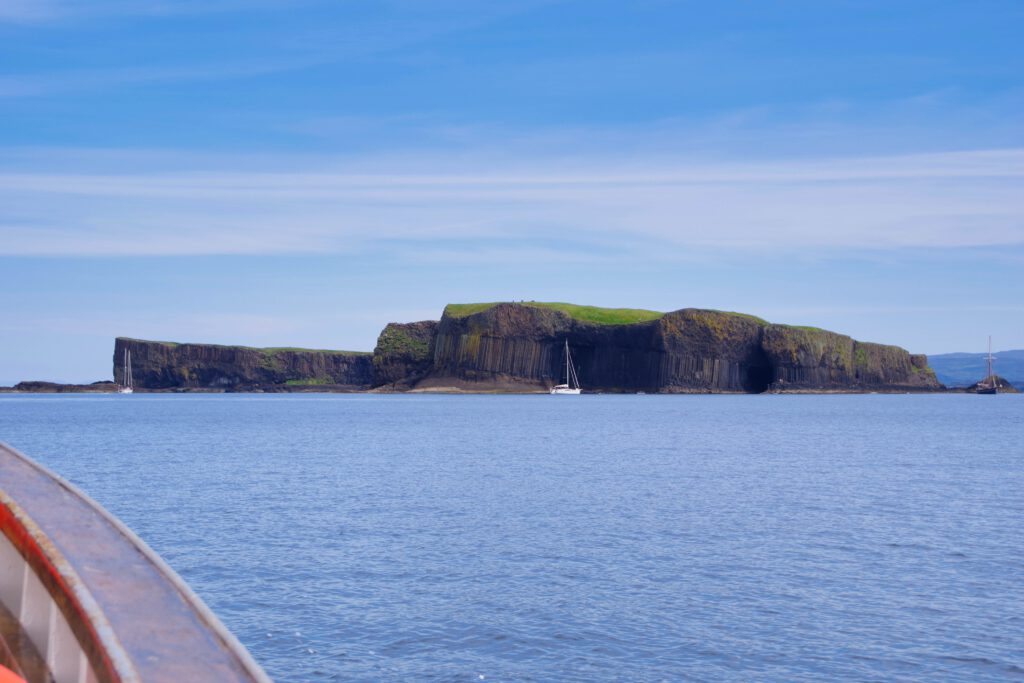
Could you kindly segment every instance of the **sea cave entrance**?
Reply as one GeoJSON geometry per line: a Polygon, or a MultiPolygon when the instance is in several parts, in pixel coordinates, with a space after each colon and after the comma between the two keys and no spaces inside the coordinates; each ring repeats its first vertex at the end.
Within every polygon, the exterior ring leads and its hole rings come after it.
{"type": "Polygon", "coordinates": [[[751,359],[751,363],[742,368],[741,372],[742,374],[741,380],[744,391],[755,394],[763,393],[768,390],[774,376],[774,370],[766,354],[761,350],[755,357],[751,359]]]}
{"type": "Polygon", "coordinates": [[[744,390],[749,393],[764,393],[768,388],[770,384],[772,376],[772,371],[770,367],[764,366],[755,366],[747,369],[743,385],[744,390]]]}

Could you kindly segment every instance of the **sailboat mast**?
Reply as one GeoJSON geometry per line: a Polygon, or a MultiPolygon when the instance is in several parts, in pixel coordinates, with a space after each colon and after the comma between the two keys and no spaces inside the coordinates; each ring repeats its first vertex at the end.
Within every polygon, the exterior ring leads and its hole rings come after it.
{"type": "Polygon", "coordinates": [[[566,383],[571,389],[579,389],[579,380],[572,362],[567,340],[566,341],[566,350],[567,370],[566,383]]]}
{"type": "Polygon", "coordinates": [[[988,375],[990,383],[995,387],[995,381],[993,373],[992,362],[992,349],[991,336],[989,336],[988,342],[988,375]]]}

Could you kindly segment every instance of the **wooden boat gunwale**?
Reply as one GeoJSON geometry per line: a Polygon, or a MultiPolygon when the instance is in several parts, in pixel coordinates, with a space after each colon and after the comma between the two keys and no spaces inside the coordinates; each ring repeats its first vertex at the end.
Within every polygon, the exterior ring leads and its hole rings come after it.
{"type": "MultiPolygon", "coordinates": [[[[0,489],[0,529],[42,585],[70,628],[89,663],[98,683],[116,682],[127,683],[141,680],[130,660],[92,595],[74,569],[59,550],[47,539],[46,535],[25,511],[7,493],[0,489]]],[[[42,650],[42,643],[33,642],[37,649],[42,650]]],[[[13,606],[5,605],[13,614],[13,606]]]]}
{"type": "MultiPolygon", "coordinates": [[[[271,683],[260,666],[175,571],[126,526],[78,488],[10,446],[0,442],[0,530],[4,540],[14,548],[57,607],[92,668],[88,680],[100,683],[154,683],[179,680],[271,683]],[[67,528],[55,528],[54,517],[62,510],[75,512],[67,528]],[[83,530],[96,533],[93,538],[79,539],[74,534],[83,530]],[[48,519],[36,519],[34,512],[48,519]]],[[[34,643],[45,657],[46,644],[34,643]]]]}

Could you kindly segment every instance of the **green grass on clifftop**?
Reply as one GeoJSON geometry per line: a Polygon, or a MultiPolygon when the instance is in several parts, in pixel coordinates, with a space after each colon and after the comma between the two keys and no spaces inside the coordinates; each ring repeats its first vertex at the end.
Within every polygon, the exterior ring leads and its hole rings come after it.
{"type": "Polygon", "coordinates": [[[378,342],[375,352],[390,354],[404,354],[424,356],[429,352],[429,341],[411,335],[399,327],[395,326],[387,326],[378,338],[378,342]]]}
{"type": "MultiPolygon", "coordinates": [[[[641,309],[605,308],[557,302],[530,302],[512,302],[521,305],[564,312],[576,320],[598,324],[613,325],[620,325],[646,322],[660,319],[665,313],[641,309]]],[[[487,310],[503,302],[493,302],[491,303],[457,304],[449,304],[445,309],[445,315],[456,318],[464,317],[487,310]]]]}
{"type": "Polygon", "coordinates": [[[743,319],[754,323],[762,327],[769,325],[770,323],[764,319],[751,314],[742,313],[731,311],[723,311],[715,309],[707,309],[714,312],[743,319]]]}
{"type": "Polygon", "coordinates": [[[181,343],[175,342],[147,340],[125,337],[116,337],[117,340],[139,344],[161,345],[170,348],[176,348],[182,346],[199,346],[229,349],[239,349],[260,352],[267,355],[271,355],[280,352],[309,353],[317,353],[337,355],[372,355],[371,352],[361,351],[353,351],[326,349],[317,349],[294,347],[254,347],[239,345],[232,345],[186,342],[181,343]]]}

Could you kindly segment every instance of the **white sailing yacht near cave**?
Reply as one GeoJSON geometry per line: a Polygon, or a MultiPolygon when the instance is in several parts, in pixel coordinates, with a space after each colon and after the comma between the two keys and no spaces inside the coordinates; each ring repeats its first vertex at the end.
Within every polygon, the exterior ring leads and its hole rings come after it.
{"type": "Polygon", "coordinates": [[[579,395],[581,392],[579,381],[571,360],[571,355],[569,349],[568,341],[566,339],[565,344],[566,374],[566,383],[557,385],[551,388],[550,393],[553,395],[579,395]]]}

